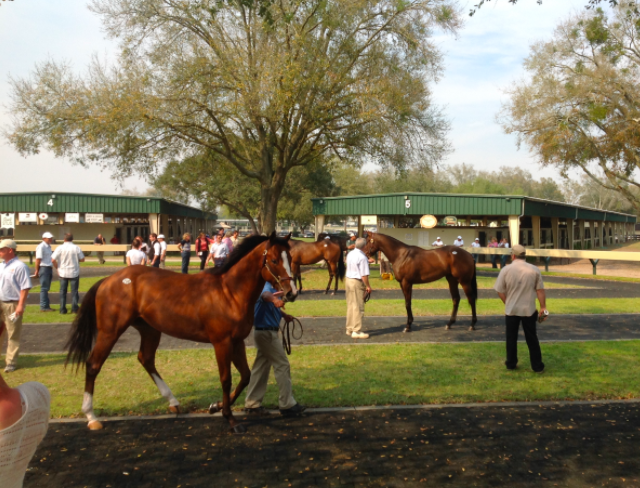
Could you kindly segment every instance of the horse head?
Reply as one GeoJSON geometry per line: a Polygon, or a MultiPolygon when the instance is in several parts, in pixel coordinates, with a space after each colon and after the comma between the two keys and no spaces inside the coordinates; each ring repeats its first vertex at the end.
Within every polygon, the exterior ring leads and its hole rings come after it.
{"type": "Polygon", "coordinates": [[[291,259],[289,243],[290,235],[279,239],[274,231],[266,244],[262,274],[263,278],[270,283],[276,290],[284,292],[283,300],[293,302],[297,298],[298,292],[292,274],[290,265],[291,259]]]}
{"type": "Polygon", "coordinates": [[[363,251],[368,257],[373,257],[376,253],[380,251],[380,247],[375,237],[375,233],[369,231],[365,231],[366,244],[363,251]]]}

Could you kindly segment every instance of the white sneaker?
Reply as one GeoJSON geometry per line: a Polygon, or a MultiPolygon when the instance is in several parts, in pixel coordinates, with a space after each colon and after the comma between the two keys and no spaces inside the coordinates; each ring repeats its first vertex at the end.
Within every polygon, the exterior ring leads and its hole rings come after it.
{"type": "Polygon", "coordinates": [[[369,338],[369,334],[360,332],[356,332],[354,331],[351,335],[352,338],[357,339],[365,339],[369,338]]]}
{"type": "Polygon", "coordinates": [[[351,336],[353,332],[346,331],[346,335],[351,336]]]}

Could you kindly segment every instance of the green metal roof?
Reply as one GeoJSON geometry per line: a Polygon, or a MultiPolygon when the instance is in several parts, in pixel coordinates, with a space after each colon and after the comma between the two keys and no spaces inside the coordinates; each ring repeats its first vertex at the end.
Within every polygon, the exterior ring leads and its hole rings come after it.
{"type": "Polygon", "coordinates": [[[421,215],[432,214],[438,216],[452,215],[457,216],[496,216],[519,215],[624,222],[636,222],[636,215],[599,210],[558,202],[527,197],[510,195],[415,193],[399,193],[318,198],[312,198],[314,215],[345,215],[349,216],[364,215],[421,215]]]}
{"type": "Polygon", "coordinates": [[[216,215],[187,205],[157,197],[145,197],[53,192],[38,192],[36,193],[0,193],[0,213],[19,212],[37,213],[41,212],[50,213],[86,213],[148,214],[155,213],[173,215],[177,217],[216,219],[216,215]]]}

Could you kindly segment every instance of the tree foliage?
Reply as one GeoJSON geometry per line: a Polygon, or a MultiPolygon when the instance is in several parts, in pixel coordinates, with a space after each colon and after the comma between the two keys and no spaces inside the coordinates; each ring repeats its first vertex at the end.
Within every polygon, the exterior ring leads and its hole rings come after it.
{"type": "Polygon", "coordinates": [[[96,58],[85,75],[77,76],[68,65],[51,61],[38,65],[30,78],[12,80],[12,113],[15,120],[7,138],[22,155],[33,154],[44,148],[82,164],[96,163],[114,168],[119,176],[152,173],[160,164],[197,158],[203,154],[242,181],[250,178],[259,185],[259,207],[264,232],[274,229],[278,203],[290,172],[317,161],[325,161],[331,156],[352,161],[372,159],[403,167],[418,161],[437,162],[448,149],[445,136],[448,126],[431,102],[429,84],[438,76],[441,55],[430,40],[434,29],[456,30],[460,17],[450,0],[283,0],[275,3],[267,0],[93,0],[92,9],[101,17],[108,33],[120,41],[121,50],[115,65],[108,68],[96,58]]]}
{"type": "Polygon", "coordinates": [[[636,209],[640,209],[639,189],[640,147],[640,51],[637,46],[640,39],[640,14],[626,3],[615,8],[612,20],[601,10],[582,13],[563,23],[556,29],[552,40],[533,44],[531,54],[524,63],[528,78],[509,89],[510,101],[505,105],[499,117],[507,133],[517,133],[519,144],[524,143],[536,154],[542,164],[557,167],[565,176],[571,168],[579,168],[606,189],[620,192],[636,209]]]}

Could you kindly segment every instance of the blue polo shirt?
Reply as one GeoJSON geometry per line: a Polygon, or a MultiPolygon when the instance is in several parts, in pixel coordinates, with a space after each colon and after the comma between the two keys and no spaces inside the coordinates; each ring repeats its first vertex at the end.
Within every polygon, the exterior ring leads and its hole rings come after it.
{"type": "Polygon", "coordinates": [[[257,301],[254,308],[254,325],[256,329],[267,328],[279,328],[279,324],[282,317],[281,311],[273,303],[264,301],[261,295],[267,292],[274,294],[278,291],[268,282],[266,282],[260,297],[257,301]]]}

